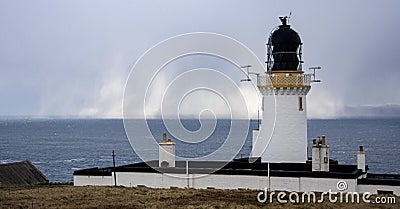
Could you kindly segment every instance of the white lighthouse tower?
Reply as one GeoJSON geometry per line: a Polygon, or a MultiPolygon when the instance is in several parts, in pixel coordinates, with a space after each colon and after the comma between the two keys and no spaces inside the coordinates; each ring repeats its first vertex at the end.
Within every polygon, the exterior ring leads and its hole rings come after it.
{"type": "Polygon", "coordinates": [[[306,96],[310,89],[311,75],[305,74],[302,70],[301,49],[302,45],[300,37],[287,23],[287,17],[280,17],[282,24],[273,31],[268,39],[267,48],[267,73],[263,76],[258,76],[257,84],[262,96],[262,107],[263,113],[262,118],[262,122],[258,130],[253,131],[253,138],[252,157],[261,157],[261,162],[277,162],[300,163],[305,163],[307,159],[307,129],[306,106],[306,96]]]}

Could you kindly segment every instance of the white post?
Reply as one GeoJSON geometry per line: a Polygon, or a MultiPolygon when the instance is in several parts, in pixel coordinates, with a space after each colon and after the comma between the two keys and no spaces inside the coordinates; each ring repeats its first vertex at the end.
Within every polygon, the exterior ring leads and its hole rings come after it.
{"type": "MultiPolygon", "coordinates": [[[[267,168],[268,172],[267,170],[268,180],[268,190],[266,191],[270,191],[271,190],[271,186],[270,171],[270,164],[268,161],[267,166],[268,164],[268,170],[267,168]]],[[[266,193],[265,195],[267,195],[266,193]]]]}
{"type": "Polygon", "coordinates": [[[186,169],[187,183],[187,188],[189,188],[189,167],[188,160],[186,160],[186,169]]]}

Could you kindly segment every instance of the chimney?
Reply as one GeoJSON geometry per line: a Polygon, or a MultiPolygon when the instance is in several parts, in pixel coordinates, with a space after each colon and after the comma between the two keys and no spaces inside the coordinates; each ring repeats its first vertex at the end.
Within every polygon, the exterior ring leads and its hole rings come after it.
{"type": "Polygon", "coordinates": [[[175,143],[170,140],[172,139],[166,139],[167,137],[165,132],[163,135],[163,142],[159,143],[159,167],[175,167],[175,143]]]}
{"type": "Polygon", "coordinates": [[[359,178],[361,179],[362,178],[366,178],[367,174],[366,169],[366,154],[364,150],[364,148],[365,147],[361,146],[360,145],[359,150],[357,153],[357,169],[361,169],[363,173],[359,178]]]}
{"type": "Polygon", "coordinates": [[[320,155],[321,171],[328,172],[329,170],[329,146],[327,144],[326,140],[326,136],[324,135],[322,135],[322,142],[320,150],[320,155]]]}
{"type": "Polygon", "coordinates": [[[320,158],[319,141],[317,139],[313,139],[312,154],[312,171],[319,171],[321,170],[320,159],[320,158]]]}
{"type": "Polygon", "coordinates": [[[322,134],[321,140],[313,139],[312,154],[312,171],[319,171],[328,172],[329,170],[329,147],[327,144],[326,136],[322,134]]]}

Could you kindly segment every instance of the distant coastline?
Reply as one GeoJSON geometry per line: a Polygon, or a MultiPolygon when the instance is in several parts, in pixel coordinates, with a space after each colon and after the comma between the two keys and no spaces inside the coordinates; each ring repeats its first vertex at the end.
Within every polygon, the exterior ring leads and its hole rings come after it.
{"type": "MultiPolygon", "coordinates": [[[[345,106],[336,114],[332,116],[314,116],[308,117],[309,120],[316,119],[383,119],[400,118],[400,104],[385,104],[383,105],[354,105],[356,106],[349,105],[345,106]]],[[[105,117],[101,116],[69,115],[48,115],[50,116],[42,115],[0,115],[0,119],[118,119],[123,119],[123,117],[105,117]]],[[[198,119],[198,115],[183,115],[180,119],[198,119]]],[[[146,119],[161,119],[161,116],[154,116],[153,117],[149,117],[146,119]]],[[[231,118],[225,117],[218,117],[218,119],[229,119],[231,118]]],[[[257,118],[251,118],[251,120],[257,120],[257,118]]]]}

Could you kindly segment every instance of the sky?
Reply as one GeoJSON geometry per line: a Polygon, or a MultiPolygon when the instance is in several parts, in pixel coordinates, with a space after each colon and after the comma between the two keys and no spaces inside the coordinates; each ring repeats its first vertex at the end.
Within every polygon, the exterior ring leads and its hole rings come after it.
{"type": "MultiPolygon", "coordinates": [[[[105,1],[101,0],[17,1],[8,1],[2,0],[0,6],[0,116],[27,116],[46,117],[50,116],[73,117],[121,117],[124,88],[130,71],[142,54],[155,45],[166,39],[180,34],[194,32],[209,32],[222,34],[233,38],[250,48],[261,61],[265,60],[265,44],[272,29],[280,23],[277,17],[287,15],[291,12],[290,25],[300,34],[303,44],[304,69],[313,66],[321,66],[323,70],[317,71],[317,78],[323,82],[313,84],[307,99],[308,117],[313,118],[332,118],[346,115],[346,110],[362,107],[398,107],[400,103],[400,92],[398,86],[399,72],[400,44],[398,36],[400,29],[399,16],[400,1],[394,0],[375,1],[369,0],[334,1],[250,1],[226,0],[181,1],[177,0],[163,1],[105,1]]],[[[192,96],[191,102],[186,102],[186,107],[205,106],[211,102],[205,98],[192,96]]],[[[181,72],[171,66],[164,71],[165,76],[170,73],[181,72]]],[[[189,107],[185,114],[192,114],[189,107]]]]}

